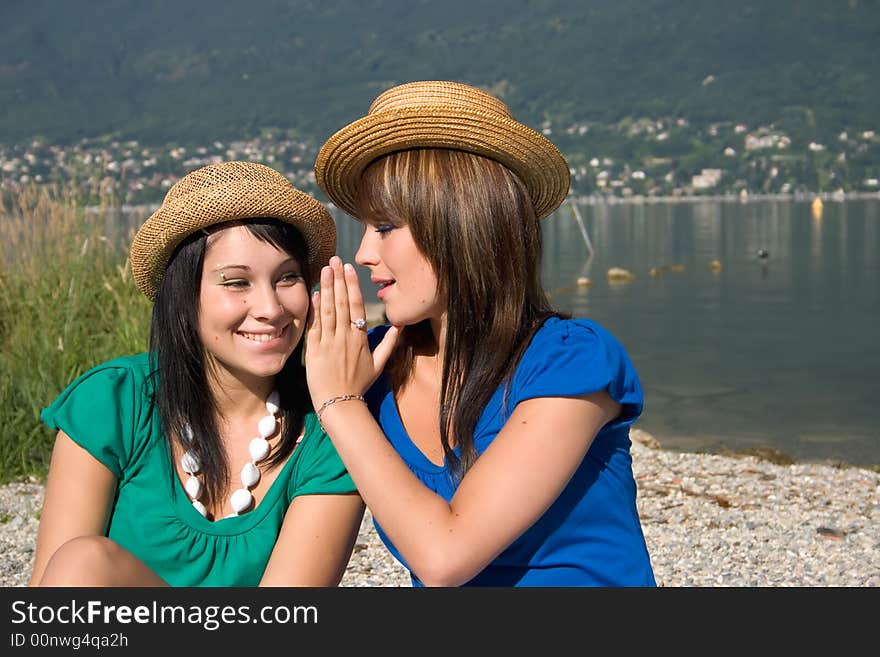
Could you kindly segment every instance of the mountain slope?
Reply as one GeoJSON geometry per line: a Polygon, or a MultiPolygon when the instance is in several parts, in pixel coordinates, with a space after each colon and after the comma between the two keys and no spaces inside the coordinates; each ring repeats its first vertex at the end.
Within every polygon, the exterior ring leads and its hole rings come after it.
{"type": "Polygon", "coordinates": [[[455,79],[483,86],[501,95],[521,119],[534,125],[544,121],[615,121],[627,116],[686,116],[693,121],[745,120],[765,123],[793,113],[822,133],[868,128],[877,117],[880,89],[875,80],[880,39],[880,3],[876,0],[803,0],[730,2],[683,0],[468,0],[368,0],[364,2],[253,0],[249,3],[221,3],[205,0],[94,0],[59,3],[46,0],[5,0],[0,7],[0,144],[40,135],[58,143],[107,133],[151,141],[193,142],[258,134],[266,126],[299,131],[318,140],[365,111],[375,94],[394,83],[418,79],[455,79]]]}

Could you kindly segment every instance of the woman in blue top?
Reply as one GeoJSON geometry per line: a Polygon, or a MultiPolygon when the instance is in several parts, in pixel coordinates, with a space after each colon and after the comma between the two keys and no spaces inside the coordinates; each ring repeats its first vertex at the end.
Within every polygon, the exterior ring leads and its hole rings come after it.
{"type": "Polygon", "coordinates": [[[369,268],[390,325],[365,333],[364,305],[354,268],[334,256],[323,270],[306,341],[307,378],[317,414],[375,519],[379,533],[391,551],[410,569],[415,586],[655,586],[655,580],[638,516],[628,428],[642,410],[642,393],[636,372],[620,343],[594,321],[563,318],[551,308],[540,284],[541,220],[552,212],[568,194],[569,172],[563,156],[545,137],[514,120],[506,106],[493,96],[469,86],[450,82],[415,82],[392,88],[376,98],[367,115],[337,132],[322,147],[315,166],[318,183],[333,202],[363,223],[365,231],[355,260],[369,268]]]}

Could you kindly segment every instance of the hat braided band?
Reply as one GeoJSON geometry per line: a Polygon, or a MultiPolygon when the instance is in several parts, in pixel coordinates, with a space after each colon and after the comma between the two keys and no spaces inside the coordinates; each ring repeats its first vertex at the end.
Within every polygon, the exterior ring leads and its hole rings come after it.
{"type": "Polygon", "coordinates": [[[317,279],[321,268],[335,252],[336,244],[335,224],[327,209],[314,198],[296,189],[279,173],[261,164],[242,162],[227,162],[202,168],[186,175],[169,190],[161,207],[146,220],[135,236],[130,251],[130,259],[134,280],[140,290],[150,299],[154,298],[172,253],[187,236],[203,228],[228,221],[252,218],[274,218],[291,224],[301,232],[308,249],[307,262],[302,264],[313,281],[317,279]]]}
{"type": "Polygon", "coordinates": [[[324,192],[340,207],[355,217],[357,188],[364,169],[374,160],[392,152],[414,148],[448,148],[477,154],[499,161],[519,176],[528,191],[538,217],[546,217],[556,209],[568,193],[570,181],[568,166],[559,150],[541,134],[514,120],[504,104],[486,92],[458,83],[425,82],[411,83],[390,89],[375,100],[368,115],[346,126],[328,139],[319,153],[315,167],[316,180],[324,192]]]}

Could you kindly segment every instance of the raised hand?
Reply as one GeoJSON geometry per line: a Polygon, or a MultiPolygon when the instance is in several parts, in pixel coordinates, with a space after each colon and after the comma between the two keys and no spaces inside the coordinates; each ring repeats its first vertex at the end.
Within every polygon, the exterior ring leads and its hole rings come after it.
{"type": "Polygon", "coordinates": [[[307,334],[305,352],[307,380],[313,403],[317,409],[326,400],[337,396],[363,394],[380,374],[390,356],[399,334],[397,327],[391,327],[375,350],[371,354],[367,338],[364,302],[355,270],[351,264],[343,264],[339,257],[333,256],[321,272],[319,291],[312,294],[312,315],[307,334]]]}

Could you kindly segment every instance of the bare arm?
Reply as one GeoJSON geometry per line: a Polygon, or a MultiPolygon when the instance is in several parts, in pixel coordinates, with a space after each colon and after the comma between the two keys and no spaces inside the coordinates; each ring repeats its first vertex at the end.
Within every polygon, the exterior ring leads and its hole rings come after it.
{"type": "Polygon", "coordinates": [[[112,472],[62,431],[58,431],[51,459],[38,533],[34,567],[29,584],[33,586],[40,582],[49,559],[61,545],[74,538],[84,536],[100,536],[105,532],[116,485],[116,479],[112,472]]]}
{"type": "MultiPolygon", "coordinates": [[[[507,423],[463,479],[449,504],[422,484],[399,457],[364,404],[354,401],[335,404],[323,410],[321,420],[367,505],[415,574],[427,585],[456,586],[474,577],[514,540],[539,519],[566,486],[601,428],[620,413],[620,406],[603,391],[578,397],[550,397],[530,399],[517,405],[507,423]]],[[[398,332],[392,328],[371,354],[365,334],[352,326],[351,317],[364,317],[363,303],[355,272],[332,258],[330,267],[322,272],[320,294],[314,299],[318,311],[313,316],[306,345],[308,384],[317,409],[323,400],[339,395],[361,392],[370,385],[390,353],[398,332]]]]}
{"type": "Polygon", "coordinates": [[[365,406],[359,403],[340,404],[323,415],[326,429],[369,508],[413,571],[426,585],[455,586],[467,582],[489,564],[504,549],[539,519],[564,489],[601,427],[619,413],[619,406],[604,392],[576,398],[538,398],[519,403],[505,426],[467,474],[449,503],[425,487],[400,459],[365,406]]]}
{"type": "Polygon", "coordinates": [[[337,495],[306,495],[295,498],[288,509],[278,538],[259,586],[337,586],[343,577],[356,540],[364,511],[364,503],[357,493],[337,495]]]}

